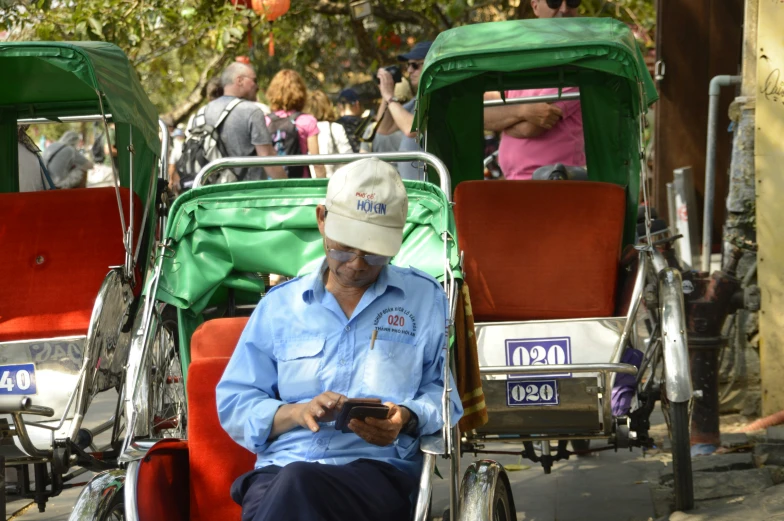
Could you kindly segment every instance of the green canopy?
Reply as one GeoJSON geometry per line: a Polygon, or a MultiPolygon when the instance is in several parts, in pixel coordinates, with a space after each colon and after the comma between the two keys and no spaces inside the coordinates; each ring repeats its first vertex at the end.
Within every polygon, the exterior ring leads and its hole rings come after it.
{"type": "MultiPolygon", "coordinates": [[[[215,294],[228,287],[255,294],[256,301],[265,288],[258,273],[274,273],[287,276],[296,276],[316,270],[324,256],[322,241],[317,225],[315,208],[326,198],[327,179],[310,180],[277,180],[211,185],[187,192],[175,200],[167,226],[166,238],[169,242],[156,297],[174,306],[198,314],[219,296],[215,294]]],[[[410,204],[403,244],[392,264],[407,266],[412,265],[438,278],[443,278],[446,252],[441,235],[444,231],[454,238],[454,222],[450,207],[440,189],[431,183],[405,181],[410,204]]],[[[449,243],[450,264],[454,270],[459,270],[455,241],[449,243]]]]}
{"type": "MultiPolygon", "coordinates": [[[[636,218],[641,152],[639,118],[658,97],[653,83],[632,33],[625,24],[609,18],[559,18],[485,23],[459,27],[440,33],[428,53],[419,82],[416,121],[427,152],[433,153],[443,160],[451,172],[454,186],[462,180],[481,179],[483,175],[483,92],[552,87],[579,87],[580,91],[589,177],[594,180],[610,182],[627,187],[628,225],[632,224],[636,218]]],[[[627,243],[633,236],[633,226],[627,226],[627,243]]]]}
{"type": "Polygon", "coordinates": [[[26,118],[42,118],[55,119],[59,117],[102,114],[99,96],[102,96],[104,113],[111,114],[115,127],[122,185],[130,185],[130,170],[128,146],[132,144],[134,149],[134,190],[146,201],[152,176],[156,176],[157,162],[161,147],[158,135],[158,116],[157,111],[144,92],[136,74],[124,53],[115,45],[103,42],[0,42],[0,69],[4,74],[4,80],[0,86],[0,181],[0,191],[17,191],[16,176],[8,174],[16,171],[16,120],[26,118]]]}

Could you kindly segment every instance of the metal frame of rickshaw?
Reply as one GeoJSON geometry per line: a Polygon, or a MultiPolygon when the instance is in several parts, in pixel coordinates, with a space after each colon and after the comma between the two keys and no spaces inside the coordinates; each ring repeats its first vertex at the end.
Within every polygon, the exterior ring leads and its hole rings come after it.
{"type": "MultiPolygon", "coordinates": [[[[52,463],[52,479],[43,474],[45,469],[36,465],[35,494],[27,493],[28,472],[21,473],[23,495],[34,497],[42,512],[49,497],[58,495],[64,488],[69,488],[66,482],[90,470],[95,471],[116,467],[118,462],[112,445],[119,441],[124,427],[122,423],[122,392],[118,393],[117,405],[111,418],[87,431],[90,436],[89,451],[76,446],[77,435],[81,430],[97,380],[88,376],[102,357],[106,357],[106,343],[95,339],[107,326],[100,324],[105,303],[110,303],[112,298],[125,298],[111,289],[119,284],[124,288],[134,277],[134,271],[139,266],[141,277],[145,276],[146,260],[139,261],[148,220],[158,202],[156,195],[158,179],[168,181],[167,163],[169,139],[167,126],[159,119],[157,120],[162,145],[154,168],[159,175],[151,175],[137,239],[134,245],[134,196],[128,197],[129,213],[127,223],[119,190],[121,183],[117,167],[112,161],[112,176],[122,230],[125,259],[122,266],[111,267],[98,292],[83,347],[82,359],[74,389],[55,425],[25,419],[25,414],[49,418],[55,416],[55,410],[44,402],[35,404],[29,396],[20,397],[19,407],[3,406],[0,413],[11,417],[14,427],[13,436],[19,440],[20,449],[28,456],[12,459],[4,458],[5,466],[52,463]],[[40,449],[31,441],[28,427],[44,429],[51,432],[52,445],[50,449],[40,449]],[[94,437],[111,430],[113,443],[105,447],[96,447],[94,437]],[[54,436],[65,424],[70,420],[70,435],[63,440],[55,440],[54,436]],[[69,473],[72,466],[82,467],[69,473]],[[47,485],[51,485],[51,490],[46,490],[47,485]]],[[[98,105],[102,114],[53,117],[17,118],[17,126],[61,123],[102,122],[104,135],[109,139],[108,125],[112,122],[112,115],[105,110],[103,93],[96,88],[98,105]]],[[[129,145],[130,192],[133,193],[134,166],[134,147],[129,145]]],[[[129,302],[124,300],[124,313],[132,313],[132,294],[129,302]]],[[[158,215],[157,227],[165,226],[165,211],[158,215]]],[[[26,344],[32,340],[4,341],[3,345],[26,344]]],[[[133,144],[134,125],[129,125],[129,144],[133,144]]],[[[42,340],[49,341],[82,338],[69,336],[42,340]]],[[[147,240],[152,244],[154,236],[147,240]]],[[[43,397],[38,395],[36,401],[43,397]]]]}
{"type": "MultiPolygon", "coordinates": [[[[570,456],[564,445],[568,440],[609,439],[611,444],[608,448],[640,446],[644,448],[650,444],[645,423],[653,408],[653,402],[636,411],[645,418],[630,416],[619,419],[612,416],[610,394],[617,373],[636,375],[636,396],[647,394],[652,397],[662,384],[668,403],[686,404],[688,411],[693,397],[687,348],[685,314],[681,276],[677,262],[672,262],[669,249],[676,237],[654,235],[651,231],[651,217],[645,176],[644,153],[640,153],[640,187],[644,208],[645,235],[635,247],[637,254],[633,288],[623,327],[614,348],[612,358],[607,362],[536,366],[480,366],[482,378],[497,376],[530,376],[569,373],[597,373],[604,391],[600,404],[602,432],[578,433],[567,435],[545,432],[513,436],[503,432],[504,438],[513,438],[522,442],[541,442],[541,456],[536,456],[532,449],[517,451],[484,450],[483,443],[498,437],[487,433],[455,433],[453,438],[462,441],[452,450],[459,455],[460,450],[475,454],[515,454],[537,461],[541,461],[547,473],[552,462],[570,456]],[[658,281],[658,310],[649,310],[655,320],[648,344],[644,346],[634,345],[637,314],[647,305],[643,296],[646,283],[658,281]],[[637,347],[644,352],[640,368],[620,362],[626,347],[637,347]],[[560,442],[557,456],[552,457],[550,443],[553,439],[560,442]],[[632,423],[640,425],[639,439],[632,423]]],[[[461,484],[450,482],[450,512],[458,512],[456,519],[483,519],[490,506],[485,496],[494,490],[495,482],[503,477],[503,468],[495,462],[485,460],[472,464],[471,472],[467,472],[461,484]],[[488,505],[485,511],[473,508],[477,504],[488,505]],[[466,517],[466,506],[473,517],[466,517]]],[[[510,99],[486,100],[483,107],[576,100],[580,100],[580,93],[564,93],[559,89],[558,94],[510,99]]],[[[688,492],[681,497],[676,493],[676,507],[687,510],[693,506],[690,459],[686,464],[688,478],[681,476],[681,482],[687,481],[688,492]]],[[[426,128],[421,131],[423,148],[428,151],[428,132],[426,128]]],[[[638,116],[640,145],[644,129],[643,116],[638,116]]],[[[559,322],[567,324],[575,320],[565,319],[529,322],[559,322]]],[[[642,82],[638,82],[638,89],[643,90],[642,82]]],[[[486,323],[490,325],[517,323],[486,323]]]]}
{"type": "MultiPolygon", "coordinates": [[[[125,469],[113,470],[97,475],[80,495],[70,520],[99,520],[114,497],[122,493],[127,521],[138,521],[136,484],[141,461],[149,450],[162,438],[150,438],[143,420],[148,417],[146,404],[149,399],[147,382],[150,356],[155,344],[155,330],[160,327],[160,310],[155,298],[163,267],[163,259],[169,246],[161,242],[144,300],[143,312],[138,316],[125,387],[125,403],[128,433],[141,432],[142,437],[127,436],[119,457],[125,469]],[[105,500],[96,501],[100,496],[105,500]]],[[[421,161],[430,165],[439,176],[440,188],[447,202],[451,205],[451,181],[445,165],[433,155],[421,152],[397,153],[344,154],[310,156],[224,158],[213,161],[204,167],[194,181],[194,189],[198,189],[210,173],[229,167],[272,166],[293,166],[313,164],[332,165],[368,158],[376,158],[387,161],[421,161]]],[[[423,454],[423,466],[415,510],[415,520],[424,521],[428,513],[437,455],[449,459],[453,488],[453,501],[457,501],[457,487],[460,479],[459,444],[459,431],[456,427],[443,429],[440,433],[420,438],[420,449],[423,454]]],[[[445,230],[441,235],[444,248],[443,283],[448,300],[450,325],[454,326],[454,315],[457,305],[455,268],[450,263],[449,250],[455,239],[445,230]]],[[[446,426],[452,423],[449,396],[451,389],[446,383],[442,400],[442,412],[446,426]]],[[[444,381],[450,382],[454,362],[449,348],[445,348],[444,381]]]]}

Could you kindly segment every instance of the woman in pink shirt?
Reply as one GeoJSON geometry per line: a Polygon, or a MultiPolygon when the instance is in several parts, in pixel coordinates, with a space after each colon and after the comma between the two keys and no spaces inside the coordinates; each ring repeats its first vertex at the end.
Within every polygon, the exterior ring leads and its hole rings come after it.
{"type": "MultiPolygon", "coordinates": [[[[499,149],[499,164],[506,179],[519,180],[530,180],[535,170],[542,166],[561,163],[567,166],[586,166],[586,161],[581,108],[579,101],[560,101],[562,102],[514,105],[485,108],[484,115],[485,129],[502,133],[499,149]]],[[[558,94],[558,88],[518,90],[506,91],[505,99],[551,95],[558,94]]],[[[500,93],[485,93],[485,99],[500,99],[500,93]]],[[[575,86],[562,89],[564,93],[579,92],[575,86]]]]}
{"type": "MultiPolygon", "coordinates": [[[[307,89],[303,79],[297,72],[289,69],[283,69],[274,76],[266,92],[267,101],[276,118],[293,118],[299,138],[300,154],[319,155],[318,136],[319,132],[316,118],[310,114],[302,113],[307,100],[307,89]]],[[[307,167],[286,167],[290,177],[309,177],[307,167]]],[[[326,177],[326,172],[323,165],[313,165],[317,177],[326,177]]],[[[273,143],[277,145],[276,139],[284,139],[285,136],[272,135],[273,143]]],[[[269,128],[272,123],[272,118],[267,114],[266,121],[269,128]]],[[[275,134],[271,128],[270,134],[275,134]]]]}

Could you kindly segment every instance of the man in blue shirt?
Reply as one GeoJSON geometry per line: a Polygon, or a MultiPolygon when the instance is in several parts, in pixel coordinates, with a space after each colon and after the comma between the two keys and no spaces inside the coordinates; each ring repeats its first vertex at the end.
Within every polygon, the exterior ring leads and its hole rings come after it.
{"type": "MultiPolygon", "coordinates": [[[[223,427],[235,441],[258,455],[255,470],[240,477],[232,487],[232,497],[243,506],[243,521],[282,520],[407,520],[421,469],[418,436],[435,433],[443,426],[442,406],[444,359],[448,313],[444,291],[434,278],[416,269],[391,266],[388,261],[400,250],[408,205],[405,189],[394,167],[376,159],[364,159],[337,170],[329,181],[326,200],[316,211],[326,257],[319,271],[273,288],[259,304],[247,325],[217,389],[218,414],[223,427]],[[387,419],[351,419],[347,434],[331,425],[348,398],[377,398],[390,408],[387,419]]],[[[451,395],[452,421],[456,423],[463,411],[455,391],[451,395]]]]}

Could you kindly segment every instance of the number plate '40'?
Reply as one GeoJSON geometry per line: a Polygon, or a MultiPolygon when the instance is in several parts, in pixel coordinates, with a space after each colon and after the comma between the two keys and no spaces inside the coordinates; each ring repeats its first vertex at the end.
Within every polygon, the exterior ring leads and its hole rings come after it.
{"type": "Polygon", "coordinates": [[[559,403],[557,380],[552,380],[518,381],[507,380],[507,405],[511,407],[524,406],[537,406],[558,405],[559,403]]]}
{"type": "Polygon", "coordinates": [[[26,364],[4,365],[0,366],[0,395],[28,395],[37,393],[35,371],[35,366],[31,363],[26,364]]]}
{"type": "MultiPolygon", "coordinates": [[[[569,337],[556,337],[552,338],[518,339],[509,339],[505,341],[506,353],[506,361],[508,366],[520,366],[524,367],[542,365],[562,365],[571,363],[571,343],[569,337]]],[[[538,378],[569,377],[572,373],[550,373],[539,375],[510,374],[508,378],[538,378]]]]}

